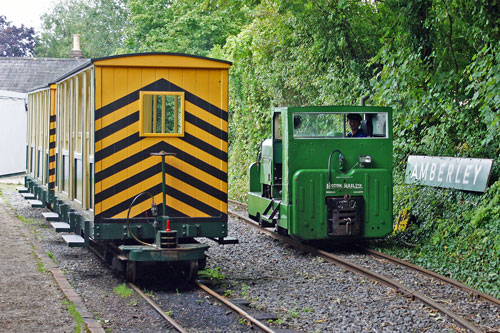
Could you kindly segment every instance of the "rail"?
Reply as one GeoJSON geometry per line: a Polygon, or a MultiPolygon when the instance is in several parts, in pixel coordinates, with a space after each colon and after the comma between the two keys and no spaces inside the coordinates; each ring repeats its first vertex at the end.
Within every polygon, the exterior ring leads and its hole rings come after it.
{"type": "MultiPolygon", "coordinates": [[[[351,262],[329,252],[306,245],[294,239],[279,234],[271,230],[260,227],[258,223],[234,211],[229,210],[229,214],[237,217],[246,223],[254,227],[278,240],[285,242],[297,249],[314,255],[341,266],[346,269],[355,273],[360,274],[385,285],[408,297],[417,299],[445,315],[462,327],[472,332],[477,333],[483,332],[477,327],[461,316],[455,313],[428,297],[403,285],[397,281],[370,270],[364,267],[351,262]]],[[[238,203],[240,207],[245,204],[238,203]]]]}

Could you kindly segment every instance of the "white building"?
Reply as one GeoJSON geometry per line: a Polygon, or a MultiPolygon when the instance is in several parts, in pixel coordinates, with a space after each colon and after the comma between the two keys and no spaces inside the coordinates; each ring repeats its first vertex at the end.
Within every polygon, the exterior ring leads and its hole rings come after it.
{"type": "Polygon", "coordinates": [[[86,62],[86,59],[65,58],[63,59],[0,57],[0,176],[26,172],[26,143],[27,121],[26,109],[27,97],[27,92],[39,87],[45,87],[67,72],[74,69],[77,66],[86,62]]]}
{"type": "Polygon", "coordinates": [[[0,90],[0,176],[21,173],[26,170],[26,128],[27,114],[26,110],[27,94],[16,92],[0,90]]]}

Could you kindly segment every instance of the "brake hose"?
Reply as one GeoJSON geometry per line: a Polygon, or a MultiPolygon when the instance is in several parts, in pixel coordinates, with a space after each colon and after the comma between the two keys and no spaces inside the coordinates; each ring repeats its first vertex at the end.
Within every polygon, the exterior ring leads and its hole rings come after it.
{"type": "MultiPolygon", "coordinates": [[[[136,200],[143,195],[148,195],[151,197],[152,201],[152,210],[155,210],[156,204],[155,204],[153,195],[150,193],[145,191],[140,193],[136,196],[135,196],[130,205],[127,214],[126,222],[127,224],[127,228],[129,233],[132,237],[134,239],[139,243],[147,246],[154,247],[155,247],[154,244],[145,242],[139,239],[136,236],[132,231],[130,227],[130,222],[129,215],[130,217],[130,212],[136,200]]],[[[156,215],[153,211],[153,216],[156,215]]]]}

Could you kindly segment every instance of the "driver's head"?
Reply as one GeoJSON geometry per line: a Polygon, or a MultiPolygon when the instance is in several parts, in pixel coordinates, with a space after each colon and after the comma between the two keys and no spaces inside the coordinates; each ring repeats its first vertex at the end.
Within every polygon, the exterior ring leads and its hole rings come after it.
{"type": "Polygon", "coordinates": [[[347,118],[348,124],[350,128],[353,133],[358,130],[359,126],[361,122],[362,118],[360,114],[356,114],[353,113],[349,114],[348,113],[347,118]]]}

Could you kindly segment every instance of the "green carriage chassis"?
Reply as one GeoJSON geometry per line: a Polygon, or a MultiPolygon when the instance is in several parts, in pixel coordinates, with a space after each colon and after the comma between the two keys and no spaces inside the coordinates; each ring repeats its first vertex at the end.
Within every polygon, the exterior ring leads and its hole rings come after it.
{"type": "MultiPolygon", "coordinates": [[[[174,262],[187,264],[187,276],[190,280],[195,277],[199,268],[204,269],[206,262],[205,252],[209,246],[196,241],[195,237],[206,237],[214,240],[221,244],[237,244],[238,240],[227,236],[227,217],[192,218],[184,217],[155,216],[148,218],[141,217],[122,219],[110,218],[95,222],[91,214],[73,207],[66,201],[58,199],[52,191],[29,176],[25,176],[25,186],[38,200],[38,207],[49,207],[56,213],[58,222],[51,223],[56,231],[74,233],[62,236],[70,247],[85,247],[90,245],[90,241],[104,243],[109,250],[111,244],[116,245],[110,248],[115,256],[126,264],[125,272],[127,280],[134,281],[136,276],[136,262],[174,262]]],[[[165,157],[169,153],[161,152],[156,154],[162,156],[162,173],[163,211],[166,211],[165,166],[165,157]]],[[[136,198],[148,192],[143,192],[131,201],[131,208],[136,198]]],[[[153,203],[151,211],[157,211],[156,205],[153,203]]]]}

